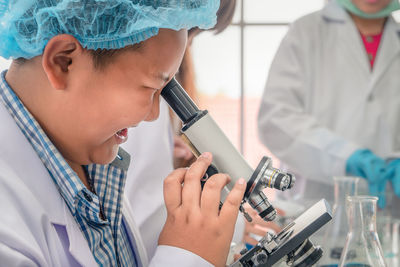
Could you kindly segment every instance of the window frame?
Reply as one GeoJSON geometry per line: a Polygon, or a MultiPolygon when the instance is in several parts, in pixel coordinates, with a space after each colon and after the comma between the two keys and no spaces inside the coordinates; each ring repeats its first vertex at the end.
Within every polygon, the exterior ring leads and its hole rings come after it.
{"type": "Polygon", "coordinates": [[[245,57],[245,43],[244,33],[246,28],[248,27],[267,26],[271,27],[282,26],[287,26],[291,23],[287,22],[246,22],[244,18],[245,9],[244,4],[244,0],[238,0],[239,4],[235,7],[239,9],[240,15],[238,22],[231,23],[231,26],[235,26],[239,27],[240,37],[240,83],[240,102],[239,106],[240,110],[239,112],[240,116],[239,135],[239,150],[242,155],[244,155],[244,151],[245,129],[245,99],[246,95],[245,84],[245,71],[246,67],[244,63],[245,57]]]}

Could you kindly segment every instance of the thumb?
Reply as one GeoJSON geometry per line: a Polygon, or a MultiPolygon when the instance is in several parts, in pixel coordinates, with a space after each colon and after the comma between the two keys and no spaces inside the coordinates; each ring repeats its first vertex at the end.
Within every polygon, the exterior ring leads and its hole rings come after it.
{"type": "Polygon", "coordinates": [[[378,196],[379,191],[378,186],[376,183],[369,183],[368,187],[369,189],[369,194],[373,196],[378,196]]]}
{"type": "Polygon", "coordinates": [[[399,175],[397,177],[393,178],[392,182],[392,186],[395,194],[400,198],[400,172],[399,175]]]}
{"type": "Polygon", "coordinates": [[[378,199],[378,206],[380,209],[384,209],[386,205],[386,198],[384,192],[383,192],[379,194],[378,199]]]}
{"type": "Polygon", "coordinates": [[[236,219],[239,211],[239,207],[243,198],[243,196],[245,192],[246,186],[246,181],[242,178],[240,178],[235,184],[233,188],[226,198],[222,207],[220,211],[220,218],[224,221],[227,226],[231,222],[236,222],[236,219]]]}

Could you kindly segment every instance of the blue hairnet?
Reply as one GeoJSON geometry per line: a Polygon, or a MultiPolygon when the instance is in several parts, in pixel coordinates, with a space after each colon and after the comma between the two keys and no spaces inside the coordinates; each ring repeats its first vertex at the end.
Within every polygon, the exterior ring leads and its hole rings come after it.
{"type": "Polygon", "coordinates": [[[6,59],[23,57],[28,59],[42,54],[45,46],[50,39],[59,34],[69,34],[73,36],[87,49],[117,49],[143,41],[157,34],[160,27],[178,30],[185,28],[189,29],[196,26],[203,29],[211,28],[216,22],[216,15],[219,5],[219,0],[89,0],[0,0],[0,55],[6,59]]]}

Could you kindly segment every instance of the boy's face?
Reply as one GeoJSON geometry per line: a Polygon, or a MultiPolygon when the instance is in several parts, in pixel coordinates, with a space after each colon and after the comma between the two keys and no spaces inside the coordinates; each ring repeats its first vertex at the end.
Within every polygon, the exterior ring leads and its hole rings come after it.
{"type": "Polygon", "coordinates": [[[93,163],[106,164],[115,159],[119,144],[124,143],[128,128],[137,126],[142,120],[151,121],[156,119],[159,114],[160,91],[175,74],[179,67],[185,50],[187,38],[187,30],[182,30],[178,32],[172,30],[160,29],[159,34],[145,41],[138,50],[127,50],[117,54],[104,69],[96,69],[93,65],[93,61],[89,53],[82,53],[69,67],[68,85],[65,90],[60,90],[63,95],[64,104],[57,108],[59,112],[55,114],[57,121],[51,129],[51,137],[65,158],[70,162],[82,165],[93,163]]]}

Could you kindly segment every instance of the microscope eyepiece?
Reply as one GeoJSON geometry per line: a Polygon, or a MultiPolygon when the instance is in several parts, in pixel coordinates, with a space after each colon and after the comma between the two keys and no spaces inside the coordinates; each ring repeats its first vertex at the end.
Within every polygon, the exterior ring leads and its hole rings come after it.
{"type": "Polygon", "coordinates": [[[161,94],[168,104],[182,121],[185,124],[197,115],[200,111],[196,105],[181,86],[174,77],[162,90],[161,94]]]}

